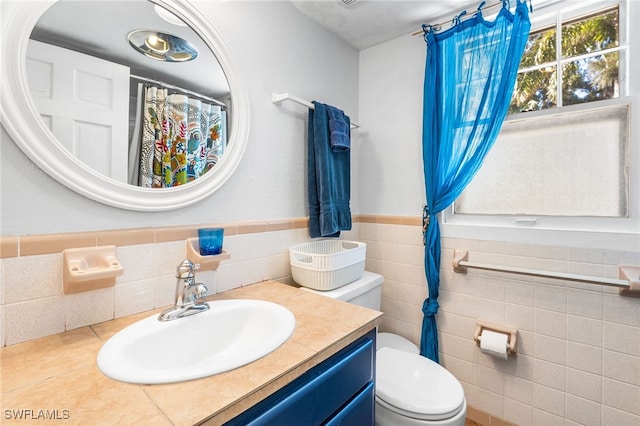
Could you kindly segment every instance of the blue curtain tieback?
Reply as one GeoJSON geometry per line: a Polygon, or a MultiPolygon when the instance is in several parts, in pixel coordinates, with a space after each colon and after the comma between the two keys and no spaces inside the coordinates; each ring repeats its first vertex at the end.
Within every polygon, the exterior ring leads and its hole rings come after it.
{"type": "Polygon", "coordinates": [[[435,316],[435,315],[438,311],[439,305],[436,299],[427,298],[423,303],[422,311],[425,316],[435,316]]]}

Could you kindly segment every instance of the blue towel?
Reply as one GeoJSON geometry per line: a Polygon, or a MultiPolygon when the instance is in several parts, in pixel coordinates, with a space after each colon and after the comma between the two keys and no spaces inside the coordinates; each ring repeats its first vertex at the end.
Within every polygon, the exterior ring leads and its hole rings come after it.
{"type": "Polygon", "coordinates": [[[308,136],[308,160],[307,164],[308,182],[308,196],[310,221],[309,225],[311,237],[340,237],[340,230],[351,230],[352,222],[350,207],[350,150],[332,151],[330,144],[329,118],[326,105],[313,101],[315,110],[309,109],[308,136]]]}
{"type": "Polygon", "coordinates": [[[329,105],[325,105],[328,113],[329,119],[330,141],[331,147],[334,152],[350,150],[350,118],[345,115],[343,111],[335,107],[329,105]]]}

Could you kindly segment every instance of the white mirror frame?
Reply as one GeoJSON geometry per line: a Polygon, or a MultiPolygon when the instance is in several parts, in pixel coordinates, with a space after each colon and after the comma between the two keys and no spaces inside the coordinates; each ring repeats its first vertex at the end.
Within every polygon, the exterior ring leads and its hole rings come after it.
{"type": "Polygon", "coordinates": [[[230,120],[228,148],[216,167],[197,180],[178,187],[157,189],[142,188],[122,183],[95,172],[72,156],[57,140],[41,119],[30,95],[26,71],[26,56],[28,40],[37,21],[44,11],[58,0],[27,2],[19,0],[0,0],[2,33],[2,60],[0,76],[0,91],[1,97],[0,120],[3,126],[22,151],[47,174],[74,191],[96,201],[119,208],[138,211],[164,211],[176,209],[195,203],[209,196],[226,182],[237,168],[243,155],[247,142],[250,124],[248,95],[233,69],[230,55],[219,34],[199,11],[184,0],[151,0],[181,17],[206,43],[215,54],[228,80],[231,96],[232,115],[230,120]]]}

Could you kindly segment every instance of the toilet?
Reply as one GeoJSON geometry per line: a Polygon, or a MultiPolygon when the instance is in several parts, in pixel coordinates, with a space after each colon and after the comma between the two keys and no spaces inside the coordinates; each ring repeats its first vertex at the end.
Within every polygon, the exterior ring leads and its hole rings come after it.
{"type": "MultiPolygon", "coordinates": [[[[461,384],[454,376],[439,364],[419,354],[419,348],[406,338],[395,334],[382,332],[377,335],[375,407],[375,422],[377,426],[464,426],[466,414],[466,401],[461,384]]],[[[336,299],[373,309],[380,310],[381,290],[383,279],[381,275],[365,271],[360,279],[337,289],[328,291],[321,291],[303,288],[305,290],[336,299]]]]}

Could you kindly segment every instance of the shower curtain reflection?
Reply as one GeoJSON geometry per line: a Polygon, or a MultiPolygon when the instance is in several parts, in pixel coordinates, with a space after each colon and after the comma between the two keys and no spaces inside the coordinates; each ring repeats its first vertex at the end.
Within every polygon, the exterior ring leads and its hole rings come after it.
{"type": "Polygon", "coordinates": [[[142,108],[138,115],[135,136],[140,142],[132,141],[132,152],[134,148],[139,158],[131,162],[140,166],[136,174],[135,167],[130,167],[130,177],[134,184],[149,188],[163,188],[181,185],[197,179],[214,167],[224,152],[226,145],[226,115],[222,108],[182,94],[169,94],[167,89],[150,85],[144,85],[144,100],[142,108]]]}

